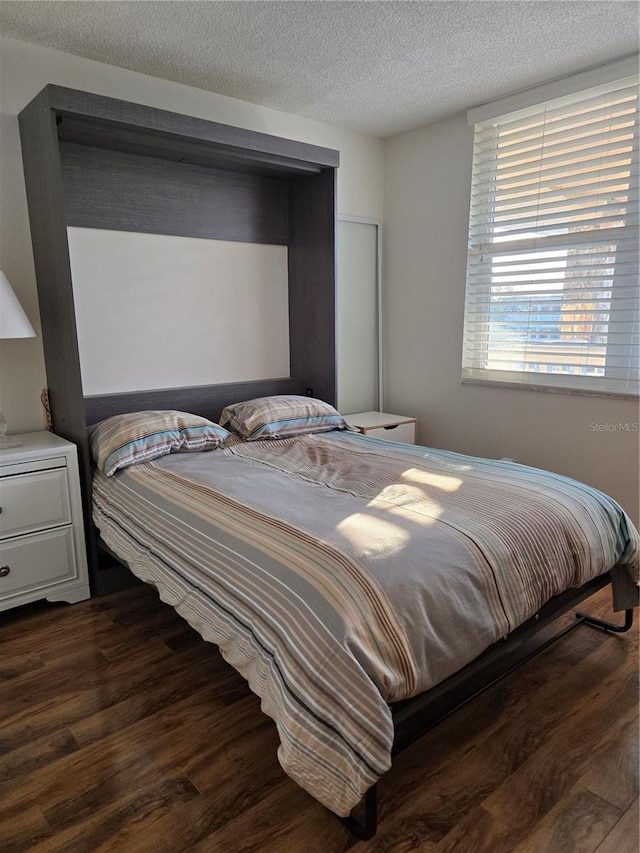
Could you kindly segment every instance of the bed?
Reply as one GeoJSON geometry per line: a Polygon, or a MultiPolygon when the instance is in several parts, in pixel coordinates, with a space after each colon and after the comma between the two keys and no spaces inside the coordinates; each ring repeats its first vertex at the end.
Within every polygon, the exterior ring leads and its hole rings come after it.
{"type": "MultiPolygon", "coordinates": [[[[222,436],[210,452],[170,453],[148,460],[145,456],[108,476],[97,469],[93,479],[93,518],[105,545],[141,579],[153,586],[206,640],[214,642],[260,697],[263,710],[275,720],[280,739],[278,757],[286,773],[363,837],[375,832],[375,783],[389,769],[393,752],[399,748],[397,723],[410,709],[434,695],[442,706],[442,690],[471,669],[475,688],[483,682],[475,668],[485,660],[492,679],[497,648],[545,615],[612,581],[615,610],[626,610],[625,629],[637,600],[639,534],[614,500],[576,481],[511,462],[479,459],[439,450],[380,441],[342,429],[252,440],[234,434],[222,436]]],[[[462,696],[473,695],[468,683],[462,696]]]]}

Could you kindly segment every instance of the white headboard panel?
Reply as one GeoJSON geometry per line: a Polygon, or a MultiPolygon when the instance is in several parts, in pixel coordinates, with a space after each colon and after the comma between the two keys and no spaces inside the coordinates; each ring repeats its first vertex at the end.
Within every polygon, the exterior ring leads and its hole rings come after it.
{"type": "Polygon", "coordinates": [[[83,389],[86,395],[286,377],[290,375],[289,346],[287,247],[140,233],[69,227],[68,232],[83,389]]]}

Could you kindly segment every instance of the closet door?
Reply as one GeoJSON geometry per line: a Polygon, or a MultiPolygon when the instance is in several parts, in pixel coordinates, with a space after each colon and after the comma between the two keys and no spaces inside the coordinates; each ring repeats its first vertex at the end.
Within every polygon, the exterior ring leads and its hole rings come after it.
{"type": "Polygon", "coordinates": [[[380,301],[380,226],[376,221],[339,217],[338,226],[337,340],[338,409],[343,413],[349,413],[378,410],[381,402],[380,301]]]}

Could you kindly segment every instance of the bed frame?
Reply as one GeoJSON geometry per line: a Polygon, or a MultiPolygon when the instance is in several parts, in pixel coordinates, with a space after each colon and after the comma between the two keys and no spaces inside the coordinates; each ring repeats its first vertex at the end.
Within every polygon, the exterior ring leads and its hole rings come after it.
{"type": "Polygon", "coordinates": [[[51,417],[54,432],[77,444],[84,508],[90,582],[93,594],[104,594],[135,582],[131,573],[103,556],[91,520],[90,498],[91,476],[86,427],[112,411],[167,407],[194,410],[216,420],[223,404],[258,396],[282,393],[306,393],[336,404],[335,308],[336,260],[336,173],[340,157],[335,150],[49,84],[18,115],[38,292],[51,417]],[[290,376],[261,381],[115,396],[110,401],[86,400],[82,384],[67,228],[71,226],[288,246],[290,376]]]}
{"type": "MultiPolygon", "coordinates": [[[[340,159],[336,151],[55,86],[47,86],[22,112],[19,118],[53,430],[78,445],[92,590],[98,595],[135,583],[133,575],[102,548],[91,520],[91,479],[87,427],[111,415],[137,410],[171,408],[185,410],[217,421],[223,406],[238,400],[278,393],[309,393],[335,404],[336,390],[335,341],[335,174],[340,159]],[[290,377],[260,381],[85,397],[82,386],[67,232],[69,225],[288,245],[289,253],[290,377]],[[175,188],[182,180],[211,212],[205,223],[191,216],[188,203],[175,204],[175,188]]],[[[607,631],[622,632],[630,629],[634,611],[627,611],[621,627],[580,614],[573,624],[542,644],[534,642],[541,628],[610,582],[608,575],[553,599],[532,619],[440,685],[419,696],[393,706],[395,754],[448,715],[578,625],[585,624],[607,631]]],[[[345,823],[360,838],[370,838],[377,831],[376,786],[372,787],[345,823]]]]}

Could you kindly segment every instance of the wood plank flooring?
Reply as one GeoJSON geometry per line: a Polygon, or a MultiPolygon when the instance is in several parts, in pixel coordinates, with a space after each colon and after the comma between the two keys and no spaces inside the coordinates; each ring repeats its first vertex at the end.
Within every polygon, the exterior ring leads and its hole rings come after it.
{"type": "MultiPolygon", "coordinates": [[[[4,853],[107,853],[182,853],[409,853],[638,853],[638,628],[616,637],[583,627],[472,702],[400,755],[379,786],[379,830],[373,841],[357,841],[326,811],[284,774],[275,758],[278,743],[274,724],[260,711],[259,702],[236,672],[145,585],[72,606],[39,604],[0,614],[0,850],[4,853]]],[[[610,619],[608,590],[586,601],[584,609],[610,619]]]]}

